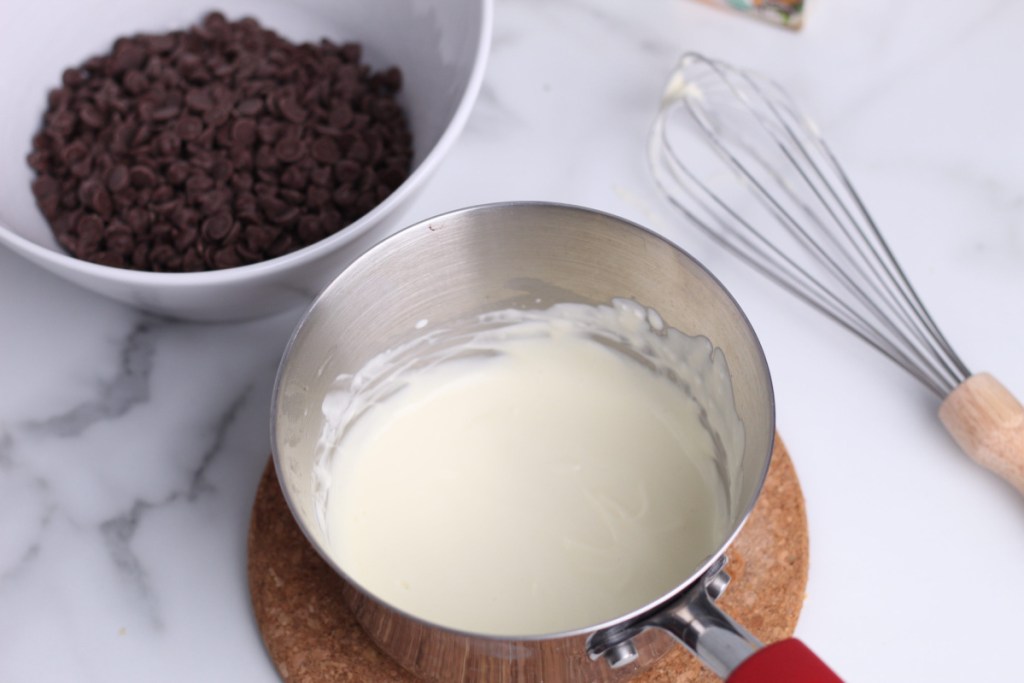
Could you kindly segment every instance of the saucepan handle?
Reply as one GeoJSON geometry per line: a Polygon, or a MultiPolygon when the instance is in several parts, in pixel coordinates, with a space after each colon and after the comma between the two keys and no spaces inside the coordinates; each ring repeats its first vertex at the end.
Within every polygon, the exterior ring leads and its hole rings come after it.
{"type": "Polygon", "coordinates": [[[694,654],[717,675],[728,683],[842,683],[841,679],[801,642],[792,638],[766,646],[719,608],[715,602],[727,585],[730,577],[722,570],[726,561],[724,555],[674,603],[625,627],[598,633],[591,637],[588,647],[592,659],[602,657],[613,667],[622,666],[637,657],[631,639],[642,630],[653,627],[665,630],[694,654]]]}
{"type": "Polygon", "coordinates": [[[801,641],[795,638],[790,638],[763,647],[742,662],[726,679],[727,683],[842,683],[841,679],[801,641]]]}

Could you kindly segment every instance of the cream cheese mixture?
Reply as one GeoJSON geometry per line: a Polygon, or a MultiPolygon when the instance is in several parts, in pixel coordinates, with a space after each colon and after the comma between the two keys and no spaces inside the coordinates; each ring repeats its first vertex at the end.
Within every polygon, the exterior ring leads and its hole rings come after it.
{"type": "Polygon", "coordinates": [[[348,576],[377,597],[410,614],[450,628],[500,636],[549,634],[591,626],[643,607],[688,578],[723,541],[729,523],[728,494],[715,460],[723,458],[705,425],[709,414],[685,389],[701,382],[684,367],[667,374],[663,363],[673,359],[670,341],[701,362],[706,374],[722,373],[706,340],[666,335],[659,318],[633,302],[618,302],[612,308],[562,304],[546,311],[504,311],[481,317],[475,331],[436,332],[376,358],[358,375],[339,378],[339,388],[323,403],[327,427],[321,440],[322,518],[331,555],[348,576]]]}

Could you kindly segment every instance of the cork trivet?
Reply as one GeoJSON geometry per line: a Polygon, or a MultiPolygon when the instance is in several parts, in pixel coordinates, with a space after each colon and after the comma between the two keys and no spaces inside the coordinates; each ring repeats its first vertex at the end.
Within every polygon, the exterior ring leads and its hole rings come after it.
{"type": "MultiPolygon", "coordinates": [[[[418,680],[390,660],[364,634],[342,600],[338,578],[307,541],[289,511],[277,481],[272,463],[268,463],[259,485],[253,507],[248,540],[248,580],[255,618],[268,652],[283,680],[289,683],[322,683],[347,681],[365,683],[414,683],[418,680]]],[[[781,440],[777,437],[771,466],[761,496],[745,526],[728,551],[727,571],[733,579],[718,604],[763,642],[773,642],[792,635],[804,600],[808,561],[808,540],[804,501],[793,465],[781,440]]],[[[632,683],[710,683],[719,680],[681,646],[636,677],[632,683]]]]}

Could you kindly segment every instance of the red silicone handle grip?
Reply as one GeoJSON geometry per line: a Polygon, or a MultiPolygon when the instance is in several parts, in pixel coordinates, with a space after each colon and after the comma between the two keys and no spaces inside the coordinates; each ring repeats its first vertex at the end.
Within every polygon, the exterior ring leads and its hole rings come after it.
{"type": "Polygon", "coordinates": [[[824,664],[813,652],[797,639],[791,638],[767,646],[761,649],[740,664],[727,679],[727,683],[842,683],[841,679],[824,664]]]}

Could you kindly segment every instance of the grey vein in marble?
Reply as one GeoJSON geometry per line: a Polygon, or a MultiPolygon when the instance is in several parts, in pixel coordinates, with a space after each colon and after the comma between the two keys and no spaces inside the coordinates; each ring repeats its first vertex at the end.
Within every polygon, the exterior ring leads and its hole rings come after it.
{"type": "Polygon", "coordinates": [[[148,573],[132,548],[132,542],[144,512],[174,501],[179,495],[173,494],[167,499],[159,503],[153,503],[137,500],[127,512],[106,521],[100,525],[100,530],[115,567],[145,607],[147,615],[154,626],[159,629],[163,627],[156,594],[152,589],[148,573]]]}
{"type": "Polygon", "coordinates": [[[110,556],[117,570],[138,599],[145,607],[147,616],[152,625],[159,630],[164,626],[156,593],[152,588],[148,572],[132,546],[134,538],[146,515],[152,511],[162,509],[179,501],[195,502],[203,493],[212,493],[216,490],[205,478],[206,473],[223,449],[227,434],[253,390],[252,386],[246,386],[215,421],[211,443],[202,453],[184,488],[172,490],[160,500],[152,501],[136,499],[130,509],[101,523],[100,530],[110,556]]]}
{"type": "Polygon", "coordinates": [[[202,493],[214,491],[214,487],[205,479],[205,474],[221,451],[229,429],[235,422],[241,410],[253,391],[253,386],[247,385],[236,399],[229,404],[214,427],[213,439],[210,445],[203,453],[198,464],[192,474],[185,496],[188,501],[195,501],[202,493]]]}
{"type": "Polygon", "coordinates": [[[12,436],[8,430],[0,428],[0,470],[9,471],[13,468],[14,464],[13,455],[14,444],[12,436]]]}
{"type": "MultiPolygon", "coordinates": [[[[137,533],[149,513],[180,501],[193,502],[215,489],[205,476],[222,451],[228,433],[254,389],[247,384],[225,409],[211,421],[209,444],[202,450],[185,483],[156,500],[134,499],[128,509],[100,523],[98,529],[107,553],[125,588],[133,594],[151,624],[159,631],[164,627],[158,597],[144,563],[132,546],[137,533]]],[[[63,439],[77,437],[99,422],[123,416],[150,399],[150,386],[160,332],[165,326],[147,318],[134,326],[120,344],[117,368],[113,376],[101,381],[93,396],[60,414],[21,423],[16,427],[26,433],[63,439]]],[[[11,579],[24,573],[41,552],[46,542],[44,533],[59,510],[45,478],[35,477],[30,481],[36,497],[43,505],[31,542],[0,572],[0,581],[11,579]]],[[[18,470],[14,432],[5,429],[0,432],[0,468],[6,471],[18,470]]]]}
{"type": "Polygon", "coordinates": [[[150,395],[150,381],[155,355],[155,334],[159,327],[149,320],[137,324],[125,339],[120,351],[120,361],[116,375],[102,384],[95,399],[83,402],[62,414],[24,424],[27,430],[61,437],[74,437],[81,434],[97,422],[126,414],[134,407],[146,401],[150,395]]]}
{"type": "Polygon", "coordinates": [[[42,544],[41,540],[45,532],[52,522],[57,511],[57,504],[53,501],[49,483],[41,478],[34,478],[30,483],[39,495],[46,500],[42,513],[39,518],[33,538],[37,539],[26,546],[19,556],[13,558],[9,565],[0,571],[0,584],[16,577],[24,572],[38,556],[41,550],[42,544]]]}

